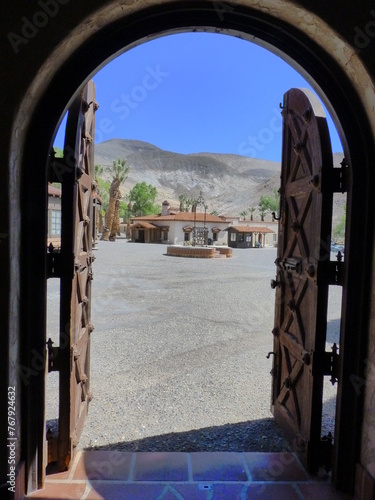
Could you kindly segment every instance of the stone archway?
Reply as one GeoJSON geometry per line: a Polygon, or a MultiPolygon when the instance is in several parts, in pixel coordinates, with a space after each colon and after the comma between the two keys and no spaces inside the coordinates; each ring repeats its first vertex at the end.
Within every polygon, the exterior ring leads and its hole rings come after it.
{"type": "MultiPolygon", "coordinates": [[[[373,177],[371,171],[375,155],[373,146],[375,123],[371,115],[374,90],[371,79],[351,41],[349,16],[343,29],[337,22],[336,29],[326,23],[333,20],[332,11],[323,12],[326,22],[313,13],[314,2],[305,1],[306,9],[288,1],[270,0],[261,3],[245,0],[229,2],[195,1],[190,2],[176,1],[92,2],[89,8],[56,0],[61,29],[54,31],[52,17],[47,24],[38,27],[35,35],[17,47],[20,53],[25,47],[33,55],[27,76],[20,57],[12,71],[13,82],[23,81],[8,105],[14,116],[12,130],[4,132],[5,144],[2,160],[12,172],[10,193],[19,193],[10,206],[12,245],[8,253],[21,264],[22,283],[17,269],[13,268],[3,286],[7,288],[11,280],[19,284],[21,300],[26,304],[19,328],[11,331],[27,349],[18,356],[27,367],[33,363],[29,352],[44,350],[45,316],[40,304],[45,302],[44,278],[45,274],[45,226],[42,221],[36,228],[33,220],[43,221],[46,209],[44,195],[46,179],[45,167],[52,138],[64,110],[68,106],[81,83],[118,53],[141,42],[163,34],[197,30],[217,31],[243,37],[260,44],[278,54],[307,77],[327,106],[335,120],[350,164],[353,183],[349,194],[348,215],[349,235],[347,249],[348,262],[344,300],[343,328],[346,350],[352,353],[351,359],[343,358],[342,377],[356,372],[356,362],[367,340],[355,338],[349,332],[366,331],[368,312],[366,293],[367,274],[366,260],[370,261],[373,224],[371,217],[373,177]],[[360,225],[354,223],[361,218],[368,230],[364,235],[360,225]],[[15,241],[15,234],[22,234],[22,246],[15,241]],[[20,205],[23,211],[22,223],[17,210],[20,205]],[[362,241],[361,248],[356,248],[356,241],[362,241]]],[[[43,474],[42,453],[36,451],[43,435],[42,410],[34,415],[30,403],[37,401],[43,409],[43,378],[37,375],[27,387],[22,402],[25,440],[23,446],[28,471],[39,479],[29,487],[39,485],[43,474]]],[[[337,450],[336,463],[340,471],[339,486],[346,488],[353,482],[353,472],[359,432],[351,432],[359,417],[360,400],[350,400],[347,388],[341,389],[339,411],[348,417],[337,422],[341,436],[352,436],[337,450]]],[[[24,4],[36,26],[40,7],[24,4]]],[[[20,304],[16,287],[15,304],[20,304]]],[[[13,19],[18,22],[17,11],[13,19]]]]}

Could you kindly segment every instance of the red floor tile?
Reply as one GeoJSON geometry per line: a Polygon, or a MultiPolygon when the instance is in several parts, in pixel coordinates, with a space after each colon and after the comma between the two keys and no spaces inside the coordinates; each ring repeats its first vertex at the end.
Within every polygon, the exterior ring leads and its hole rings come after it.
{"type": "Polygon", "coordinates": [[[179,496],[175,496],[174,499],[179,498],[187,499],[192,500],[204,500],[211,499],[213,488],[211,484],[204,483],[200,484],[195,483],[191,484],[175,484],[174,487],[175,490],[179,496]]]}
{"type": "Polygon", "coordinates": [[[243,495],[243,491],[246,491],[247,486],[240,483],[234,483],[230,484],[215,484],[213,488],[213,497],[207,496],[206,499],[219,500],[240,500],[244,499],[243,495]]]}
{"type": "Polygon", "coordinates": [[[346,495],[340,492],[336,491],[333,485],[324,483],[314,482],[315,483],[298,484],[297,487],[305,499],[312,500],[348,500],[352,498],[352,496],[346,495]]]}
{"type": "Polygon", "coordinates": [[[191,459],[193,477],[194,481],[247,481],[248,479],[242,460],[241,455],[242,454],[226,452],[214,452],[208,453],[202,452],[190,453],[191,459]]]}
{"type": "MultiPolygon", "coordinates": [[[[125,483],[113,484],[106,482],[99,482],[91,484],[92,488],[87,499],[88,500],[153,500],[161,497],[166,487],[165,485],[159,483],[145,484],[125,483]]],[[[167,500],[165,496],[162,496],[163,500],[167,500]]]]}
{"type": "MultiPolygon", "coordinates": [[[[288,484],[251,484],[246,490],[246,491],[240,499],[253,500],[257,499],[262,500],[301,500],[301,498],[292,485],[288,484]]],[[[324,496],[320,500],[325,500],[324,496]]]]}
{"type": "Polygon", "coordinates": [[[57,472],[57,468],[49,468],[49,470],[46,474],[46,480],[48,481],[53,480],[57,480],[59,481],[64,480],[68,480],[71,474],[71,469],[61,472],[57,472]]]}
{"type": "Polygon", "coordinates": [[[187,453],[171,452],[167,453],[149,452],[136,453],[136,460],[134,472],[134,481],[185,481],[189,480],[188,473],[187,453]]]}
{"type": "Polygon", "coordinates": [[[93,451],[85,451],[79,458],[74,472],[73,479],[106,480],[129,480],[131,457],[131,452],[109,451],[93,451]]]}
{"type": "Polygon", "coordinates": [[[86,489],[89,489],[88,485],[84,483],[77,484],[67,483],[46,483],[46,487],[41,490],[39,490],[27,496],[27,498],[30,498],[34,500],[39,499],[57,500],[80,499],[84,496],[86,489]]]}
{"type": "Polygon", "coordinates": [[[244,457],[253,481],[303,481],[309,479],[309,477],[293,453],[245,453],[244,457]]]}
{"type": "Polygon", "coordinates": [[[57,500],[65,499],[106,500],[152,500],[160,498],[167,500],[183,499],[190,500],[233,500],[237,499],[294,500],[346,500],[350,498],[336,491],[330,483],[308,476],[294,454],[288,453],[190,453],[137,453],[102,451],[88,451],[78,453],[69,472],[47,476],[45,488],[30,495],[26,498],[57,500]]]}

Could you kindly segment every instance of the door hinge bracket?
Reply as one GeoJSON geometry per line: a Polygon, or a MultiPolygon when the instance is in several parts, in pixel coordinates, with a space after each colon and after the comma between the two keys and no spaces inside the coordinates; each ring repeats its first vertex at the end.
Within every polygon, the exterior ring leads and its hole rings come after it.
{"type": "Polygon", "coordinates": [[[349,171],[348,164],[345,158],[341,161],[341,168],[334,168],[331,170],[332,174],[332,192],[337,193],[344,193],[348,191],[349,177],[349,171]]]}
{"type": "Polygon", "coordinates": [[[47,344],[48,356],[48,372],[57,371],[61,370],[60,369],[59,362],[59,354],[60,348],[58,347],[53,347],[53,342],[50,337],[46,343],[47,344]]]}
{"type": "Polygon", "coordinates": [[[331,352],[325,352],[323,355],[323,375],[332,377],[330,379],[331,384],[334,385],[338,382],[339,368],[339,364],[340,358],[338,352],[338,347],[335,342],[331,348],[331,352]]]}
{"type": "Polygon", "coordinates": [[[319,458],[319,465],[325,469],[327,473],[332,469],[332,465],[333,443],[333,437],[330,431],[328,434],[322,437],[320,441],[319,458]]]}
{"type": "Polygon", "coordinates": [[[329,278],[328,282],[330,285],[334,285],[343,286],[344,276],[344,263],[340,259],[342,259],[341,253],[339,251],[338,260],[329,262],[329,278]]]}
{"type": "Polygon", "coordinates": [[[47,278],[57,277],[61,277],[62,264],[61,253],[53,248],[53,247],[52,243],[49,247],[49,250],[47,254],[47,278]]]}

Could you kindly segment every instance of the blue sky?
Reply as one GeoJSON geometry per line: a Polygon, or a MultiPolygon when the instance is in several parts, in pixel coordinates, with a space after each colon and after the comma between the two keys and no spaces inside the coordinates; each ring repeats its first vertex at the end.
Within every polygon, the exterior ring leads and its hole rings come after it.
{"type": "MultiPolygon", "coordinates": [[[[279,106],[286,91],[293,87],[311,88],[303,78],[280,58],[265,49],[249,42],[231,36],[205,33],[187,33],[167,36],[143,44],[119,56],[96,74],[93,78],[97,88],[97,100],[100,106],[96,116],[96,144],[113,138],[134,139],[146,141],[166,150],[181,153],[210,152],[235,154],[278,161],[281,157],[281,119],[279,106]]],[[[333,152],[343,151],[332,120],[328,117],[333,152]]],[[[63,128],[61,126],[54,144],[63,147],[63,128]]]]}

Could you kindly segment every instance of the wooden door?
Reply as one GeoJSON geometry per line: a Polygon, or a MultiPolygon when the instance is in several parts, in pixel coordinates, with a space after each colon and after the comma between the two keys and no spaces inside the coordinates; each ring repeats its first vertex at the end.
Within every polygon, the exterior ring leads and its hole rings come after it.
{"type": "Polygon", "coordinates": [[[280,425],[310,471],[317,471],[321,444],[321,425],[323,382],[326,360],[325,350],[328,296],[332,206],[332,155],[328,129],[323,109],[315,95],[308,90],[292,89],[284,95],[283,111],[283,143],[280,200],[280,214],[278,248],[276,261],[277,275],[271,284],[276,290],[274,338],[274,354],[272,396],[272,411],[276,420],[280,425]]]}
{"type": "Polygon", "coordinates": [[[62,190],[62,212],[61,261],[60,338],[60,346],[58,368],[60,373],[59,392],[59,425],[57,451],[59,470],[67,468],[82,431],[91,398],[90,387],[90,336],[93,329],[91,322],[91,288],[93,255],[92,254],[93,192],[94,188],[93,175],[95,115],[98,106],[95,99],[95,85],[91,80],[84,88],[70,108],[67,121],[64,149],[64,170],[61,170],[62,190]]]}

